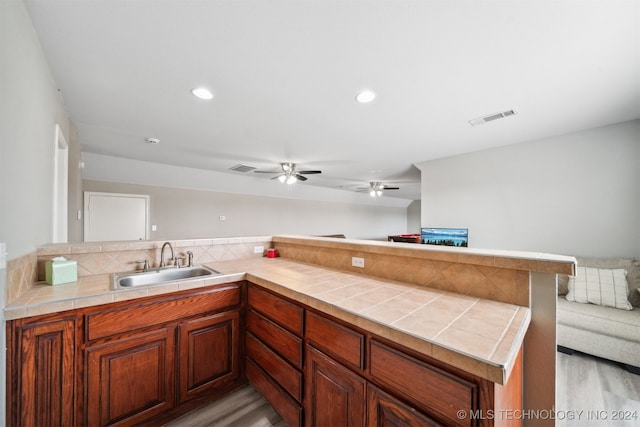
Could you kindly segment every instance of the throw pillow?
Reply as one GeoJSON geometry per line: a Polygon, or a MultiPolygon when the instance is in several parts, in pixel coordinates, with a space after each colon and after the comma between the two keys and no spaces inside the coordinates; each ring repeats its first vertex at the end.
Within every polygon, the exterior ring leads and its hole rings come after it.
{"type": "Polygon", "coordinates": [[[569,277],[567,300],[582,303],[589,303],[621,309],[628,310],[632,310],[632,306],[628,300],[628,287],[626,277],[626,271],[623,269],[603,269],[587,267],[577,267],[576,276],[569,277]]]}

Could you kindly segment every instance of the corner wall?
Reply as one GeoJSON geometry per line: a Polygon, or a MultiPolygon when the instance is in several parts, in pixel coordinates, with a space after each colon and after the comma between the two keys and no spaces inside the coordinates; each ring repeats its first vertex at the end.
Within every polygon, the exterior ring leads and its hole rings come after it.
{"type": "Polygon", "coordinates": [[[2,132],[2,153],[0,165],[0,241],[6,241],[9,260],[35,250],[37,246],[50,242],[52,238],[52,186],[55,125],[59,124],[67,140],[71,144],[70,132],[71,124],[61,95],[55,82],[28,13],[22,1],[0,1],[2,22],[0,68],[1,93],[0,128],[2,132]]]}
{"type": "MultiPolygon", "coordinates": [[[[16,0],[2,0],[0,4],[0,92],[0,196],[0,242],[6,242],[7,257],[9,261],[30,253],[35,254],[36,247],[52,240],[52,186],[55,125],[59,124],[68,142],[71,125],[62,100],[28,13],[23,2],[16,0]]],[[[7,281],[11,279],[11,272],[3,267],[0,271],[0,309],[5,308],[7,281]]],[[[0,425],[4,425],[5,386],[4,381],[0,385],[0,425]]],[[[3,322],[0,334],[0,347],[5,349],[5,328],[3,322]]],[[[0,353],[0,373],[5,371],[5,351],[0,353]]]]}
{"type": "Polygon", "coordinates": [[[468,227],[470,247],[543,252],[588,257],[640,257],[640,120],[623,123],[541,140],[425,162],[415,165],[422,171],[422,225],[433,227],[468,227]]]}

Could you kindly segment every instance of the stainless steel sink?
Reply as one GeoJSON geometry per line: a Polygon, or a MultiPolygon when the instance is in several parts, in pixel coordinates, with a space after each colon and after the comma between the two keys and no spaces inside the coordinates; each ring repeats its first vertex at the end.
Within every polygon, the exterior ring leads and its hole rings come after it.
{"type": "Polygon", "coordinates": [[[159,284],[169,282],[196,278],[223,275],[220,272],[203,266],[195,266],[191,267],[154,269],[146,272],[136,272],[112,273],[112,289],[116,289],[143,286],[159,284]]]}

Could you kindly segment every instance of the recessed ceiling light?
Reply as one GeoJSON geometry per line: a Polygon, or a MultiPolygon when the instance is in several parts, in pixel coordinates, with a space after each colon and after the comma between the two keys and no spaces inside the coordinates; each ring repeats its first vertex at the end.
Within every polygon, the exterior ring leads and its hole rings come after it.
{"type": "Polygon", "coordinates": [[[200,88],[196,88],[191,91],[193,95],[201,99],[206,100],[210,100],[214,97],[213,96],[212,92],[208,90],[209,89],[202,87],[198,87],[200,88]]]}
{"type": "Polygon", "coordinates": [[[362,103],[366,103],[370,102],[374,100],[376,96],[374,92],[370,90],[364,90],[357,94],[356,99],[358,102],[362,103]]]}
{"type": "Polygon", "coordinates": [[[145,139],[146,142],[150,144],[155,145],[159,144],[160,140],[157,138],[155,138],[149,137],[145,139]]]}

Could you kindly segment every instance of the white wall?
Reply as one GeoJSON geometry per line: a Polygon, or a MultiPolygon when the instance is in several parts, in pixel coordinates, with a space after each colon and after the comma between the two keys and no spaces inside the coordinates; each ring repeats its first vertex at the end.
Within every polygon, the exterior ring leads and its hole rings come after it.
{"type": "Polygon", "coordinates": [[[158,231],[150,236],[154,239],[228,236],[241,235],[303,234],[344,234],[350,238],[386,240],[388,234],[406,233],[407,227],[407,207],[413,201],[399,198],[372,198],[367,194],[315,186],[301,182],[290,186],[252,174],[232,174],[139,161],[91,153],[83,153],[84,168],[83,173],[83,190],[144,194],[151,194],[151,221],[158,226],[158,231]],[[219,215],[225,215],[227,221],[218,221],[219,215]],[[253,188],[253,194],[246,194],[246,188],[253,188]]]}
{"type": "MultiPolygon", "coordinates": [[[[27,11],[22,1],[12,0],[1,0],[0,5],[0,95],[0,242],[5,242],[9,260],[34,251],[37,246],[52,241],[52,185],[55,124],[59,124],[68,141],[70,124],[63,103],[27,11]]],[[[4,307],[6,290],[6,270],[0,268],[0,309],[4,307]]],[[[0,425],[4,425],[5,384],[3,380],[0,384],[0,425]]],[[[0,348],[5,348],[5,327],[1,324],[0,339],[0,348]]],[[[0,372],[5,371],[5,351],[0,353],[0,372]]]]}
{"type": "Polygon", "coordinates": [[[609,257],[640,256],[640,121],[637,120],[557,137],[425,162],[416,165],[422,172],[422,225],[433,227],[468,227],[470,247],[533,251],[580,256],[609,257]]]}
{"type": "Polygon", "coordinates": [[[83,184],[84,191],[93,191],[151,195],[151,223],[157,225],[157,232],[151,232],[151,239],[166,239],[287,234],[323,235],[328,234],[345,234],[348,238],[386,240],[387,234],[405,233],[407,218],[407,209],[403,207],[362,205],[350,203],[291,199],[281,197],[246,195],[203,190],[176,188],[85,180],[83,184]],[[220,215],[226,217],[224,221],[219,220],[220,215]]]}
{"type": "Polygon", "coordinates": [[[0,121],[2,154],[0,158],[0,241],[6,241],[10,259],[33,251],[37,246],[50,242],[52,237],[52,185],[55,124],[59,123],[67,141],[70,141],[70,122],[63,103],[27,11],[22,1],[4,0],[0,2],[1,12],[0,63],[1,101],[0,121]]]}
{"type": "Polygon", "coordinates": [[[407,209],[407,229],[406,233],[420,233],[421,229],[421,200],[416,200],[409,205],[407,209]]]}

